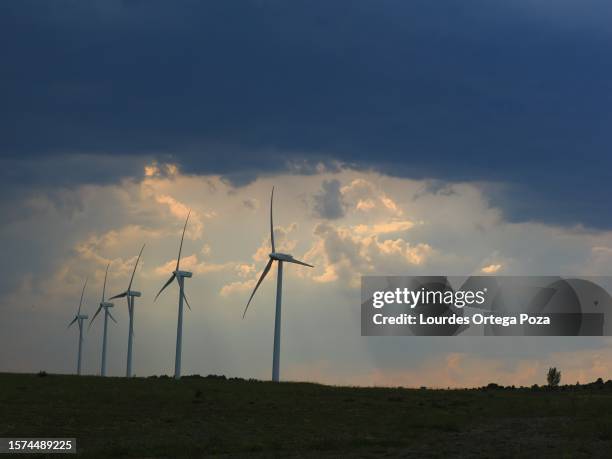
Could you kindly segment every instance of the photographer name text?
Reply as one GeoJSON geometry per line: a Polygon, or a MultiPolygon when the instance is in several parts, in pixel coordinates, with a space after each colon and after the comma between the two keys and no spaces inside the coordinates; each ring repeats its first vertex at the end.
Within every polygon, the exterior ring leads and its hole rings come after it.
{"type": "Polygon", "coordinates": [[[551,325],[550,317],[543,315],[533,315],[525,313],[511,316],[501,316],[489,314],[476,313],[470,316],[448,315],[450,316],[430,316],[422,314],[411,314],[405,313],[387,316],[381,313],[377,313],[372,316],[372,322],[376,325],[495,325],[504,327],[508,327],[516,325],[551,325]]]}

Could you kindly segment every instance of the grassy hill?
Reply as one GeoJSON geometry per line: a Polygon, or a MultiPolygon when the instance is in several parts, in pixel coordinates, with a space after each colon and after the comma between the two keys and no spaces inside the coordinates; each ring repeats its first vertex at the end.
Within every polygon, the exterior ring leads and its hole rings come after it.
{"type": "Polygon", "coordinates": [[[197,457],[211,455],[226,457],[382,457],[496,456],[507,457],[610,457],[612,442],[612,391],[607,384],[561,390],[501,389],[445,390],[334,387],[303,383],[280,383],[188,377],[176,382],[169,378],[109,378],[50,375],[0,374],[0,437],[76,437],[79,454],[89,457],[197,457]]]}

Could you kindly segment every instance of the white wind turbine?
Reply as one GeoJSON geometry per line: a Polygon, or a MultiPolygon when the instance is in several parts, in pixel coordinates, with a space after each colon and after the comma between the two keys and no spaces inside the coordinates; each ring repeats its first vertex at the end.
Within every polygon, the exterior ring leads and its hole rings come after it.
{"type": "Polygon", "coordinates": [[[245,316],[250,303],[255,293],[265,277],[270,270],[274,261],[278,262],[277,280],[276,301],[274,336],[273,358],[272,381],[279,382],[280,348],[281,312],[282,282],[283,262],[293,263],[310,267],[314,267],[304,262],[294,259],[292,255],[280,253],[276,252],[275,248],[273,222],[273,204],[274,186],[272,190],[270,205],[270,234],[272,251],[269,255],[269,260],[262,273],[250,297],[243,314],[243,320],[245,316]]]}
{"type": "Polygon", "coordinates": [[[165,283],[156,296],[154,301],[156,301],[159,296],[166,287],[167,287],[176,279],[178,283],[179,287],[178,314],[175,362],[175,371],[174,375],[175,379],[180,379],[181,367],[182,345],[182,334],[183,312],[183,299],[190,309],[191,309],[184,292],[184,278],[191,278],[193,273],[179,270],[182,247],[186,228],[190,214],[190,210],[186,219],[180,243],[176,267],[168,281],[165,283]]]}
{"type": "Polygon", "coordinates": [[[107,279],[108,271],[110,263],[109,263],[106,268],[101,301],[97,310],[91,320],[89,326],[90,329],[93,323],[93,322],[102,309],[105,309],[104,315],[103,338],[102,345],[101,368],[101,376],[106,376],[106,361],[107,339],[107,332],[108,318],[112,319],[116,324],[117,322],[109,310],[111,308],[114,306],[113,303],[107,302],[105,300],[105,291],[107,279]]]}
{"type": "Polygon", "coordinates": [[[87,280],[86,278],[82,291],[81,296],[77,313],[72,321],[68,325],[69,329],[75,322],[78,324],[79,330],[78,354],[77,361],[77,375],[81,375],[82,346],[83,344],[83,323],[88,317],[87,315],[81,314],[81,309],[83,300],[84,292],[87,284],[87,280]]]}
{"type": "Polygon", "coordinates": [[[109,300],[126,297],[127,301],[129,316],[128,350],[127,355],[126,377],[132,377],[132,353],[133,331],[135,297],[140,297],[142,292],[131,290],[132,284],[139,260],[142,254],[145,245],[144,243],[140,251],[134,267],[127,290],[110,298],[109,300]]]}

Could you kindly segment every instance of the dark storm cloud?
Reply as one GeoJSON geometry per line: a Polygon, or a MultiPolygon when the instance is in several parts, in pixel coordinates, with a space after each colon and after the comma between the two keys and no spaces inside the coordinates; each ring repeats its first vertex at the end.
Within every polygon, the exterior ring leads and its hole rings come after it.
{"type": "Polygon", "coordinates": [[[322,184],[322,190],[313,196],[314,202],[314,210],[316,215],[325,219],[337,219],[343,217],[345,212],[345,205],[343,201],[342,194],[340,190],[341,184],[339,180],[325,180],[322,184]]]}
{"type": "MultiPolygon", "coordinates": [[[[0,54],[3,60],[0,75],[0,153],[13,161],[35,161],[71,154],[142,157],[179,162],[185,172],[222,174],[235,184],[244,184],[261,174],[291,169],[291,165],[335,160],[396,175],[457,180],[507,181],[514,194],[503,193],[499,199],[512,218],[584,223],[609,227],[612,223],[606,200],[612,191],[609,152],[612,141],[612,73],[610,24],[612,5],[598,0],[582,2],[422,1],[285,2],[279,1],[207,2],[72,1],[36,2],[20,0],[0,4],[0,54]]],[[[101,173],[65,171],[68,176],[85,181],[105,181],[134,173],[119,162],[114,167],[101,173]]],[[[24,176],[19,183],[38,184],[38,174],[24,176]]]]}

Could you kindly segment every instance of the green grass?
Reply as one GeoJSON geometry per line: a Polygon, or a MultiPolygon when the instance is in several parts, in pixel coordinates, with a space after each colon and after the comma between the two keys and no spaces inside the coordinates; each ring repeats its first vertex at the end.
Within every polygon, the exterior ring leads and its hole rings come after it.
{"type": "Polygon", "coordinates": [[[335,387],[302,383],[279,383],[187,378],[177,381],[167,378],[113,378],[0,374],[0,437],[76,437],[79,454],[90,457],[271,457],[396,457],[496,456],[501,457],[609,457],[612,444],[612,391],[592,389],[577,391],[485,390],[441,390],[335,387]]]}

